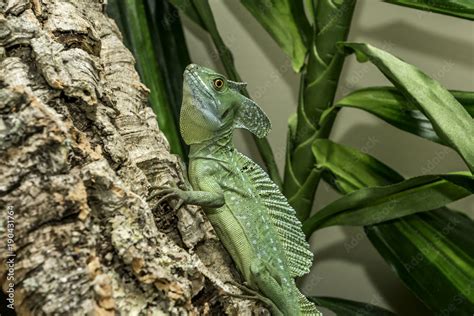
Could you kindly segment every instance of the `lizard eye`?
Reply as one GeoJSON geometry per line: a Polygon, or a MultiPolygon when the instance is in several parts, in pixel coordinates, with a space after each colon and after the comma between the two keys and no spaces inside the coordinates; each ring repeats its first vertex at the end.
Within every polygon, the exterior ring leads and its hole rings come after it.
{"type": "Polygon", "coordinates": [[[222,79],[218,78],[213,81],[213,84],[216,90],[221,90],[224,86],[224,81],[222,79]]]}

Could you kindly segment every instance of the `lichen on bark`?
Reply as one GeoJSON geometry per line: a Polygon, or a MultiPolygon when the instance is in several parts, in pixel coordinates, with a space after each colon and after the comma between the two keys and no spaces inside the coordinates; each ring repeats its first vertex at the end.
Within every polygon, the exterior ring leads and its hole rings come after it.
{"type": "Polygon", "coordinates": [[[167,141],[157,126],[155,115],[147,104],[148,89],[141,83],[135,70],[133,57],[125,47],[115,23],[104,14],[105,4],[100,1],[76,0],[9,0],[0,4],[0,175],[0,283],[4,291],[8,288],[6,238],[7,207],[14,211],[15,271],[15,311],[21,315],[61,314],[80,315],[88,313],[106,315],[172,314],[176,315],[227,314],[251,315],[263,310],[255,302],[231,297],[224,293],[236,291],[226,281],[239,280],[232,263],[214,233],[201,209],[187,206],[174,213],[171,205],[157,205],[157,198],[151,198],[158,187],[184,183],[178,158],[170,154],[167,141]]]}

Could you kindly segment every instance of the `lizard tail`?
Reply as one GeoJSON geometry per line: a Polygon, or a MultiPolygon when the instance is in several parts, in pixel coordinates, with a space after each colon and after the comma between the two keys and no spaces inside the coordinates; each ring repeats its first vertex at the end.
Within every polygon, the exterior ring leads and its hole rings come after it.
{"type": "Polygon", "coordinates": [[[322,312],[318,311],[314,303],[310,302],[302,293],[298,291],[299,295],[298,296],[298,301],[300,309],[301,315],[312,316],[322,316],[322,312]]]}

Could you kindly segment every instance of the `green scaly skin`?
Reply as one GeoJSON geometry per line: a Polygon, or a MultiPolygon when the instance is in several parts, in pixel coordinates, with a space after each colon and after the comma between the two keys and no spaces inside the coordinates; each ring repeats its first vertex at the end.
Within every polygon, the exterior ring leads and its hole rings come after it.
{"type": "Polygon", "coordinates": [[[320,315],[312,303],[305,301],[294,282],[294,276],[301,275],[309,270],[312,257],[301,230],[301,224],[297,220],[287,202],[265,173],[255,164],[236,150],[232,143],[232,133],[234,128],[244,128],[260,137],[266,136],[271,127],[269,119],[255,103],[241,94],[239,90],[245,84],[230,81],[209,69],[191,64],[185,69],[184,78],[183,100],[180,118],[180,127],[183,138],[190,148],[188,176],[194,191],[185,191],[175,188],[165,189],[160,192],[167,198],[178,198],[181,202],[202,206],[221,241],[230,254],[243,277],[248,287],[261,293],[265,302],[269,304],[273,315],[320,315]],[[305,244],[296,247],[308,264],[292,275],[289,270],[291,264],[288,251],[292,246],[278,227],[285,227],[286,223],[272,215],[272,204],[285,210],[283,218],[288,217],[293,223],[289,229],[294,229],[299,242],[305,244]],[[273,195],[278,198],[272,201],[273,195]]]}

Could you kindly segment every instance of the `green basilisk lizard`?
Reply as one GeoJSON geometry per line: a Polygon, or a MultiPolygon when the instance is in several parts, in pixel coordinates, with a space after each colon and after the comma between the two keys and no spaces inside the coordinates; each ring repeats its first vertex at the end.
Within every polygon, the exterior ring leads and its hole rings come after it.
{"type": "Polygon", "coordinates": [[[236,150],[232,143],[232,136],[234,128],[244,128],[259,137],[264,137],[272,127],[269,119],[256,103],[241,94],[240,90],[246,84],[231,81],[209,69],[191,63],[184,71],[183,98],[180,116],[180,131],[185,142],[190,146],[188,176],[193,189],[189,191],[176,188],[167,188],[159,191],[163,196],[160,201],[171,198],[179,199],[176,209],[184,203],[202,206],[221,241],[229,253],[243,277],[247,286],[261,294],[262,300],[269,305],[273,315],[321,315],[314,305],[297,289],[294,278],[309,273],[313,257],[294,211],[277,187],[257,164],[236,150]]]}

